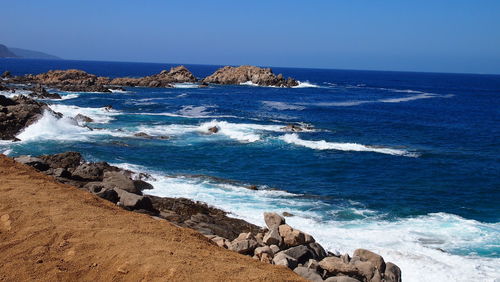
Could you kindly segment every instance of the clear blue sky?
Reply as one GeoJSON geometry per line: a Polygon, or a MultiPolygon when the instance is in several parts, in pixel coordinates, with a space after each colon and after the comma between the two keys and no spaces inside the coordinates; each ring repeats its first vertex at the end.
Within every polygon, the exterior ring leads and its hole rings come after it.
{"type": "Polygon", "coordinates": [[[146,0],[142,1],[42,0],[0,0],[0,42],[8,46],[43,51],[68,59],[214,64],[242,64],[350,69],[426,71],[441,72],[500,73],[500,0],[412,0],[394,0],[254,1],[174,1],[146,0]]]}

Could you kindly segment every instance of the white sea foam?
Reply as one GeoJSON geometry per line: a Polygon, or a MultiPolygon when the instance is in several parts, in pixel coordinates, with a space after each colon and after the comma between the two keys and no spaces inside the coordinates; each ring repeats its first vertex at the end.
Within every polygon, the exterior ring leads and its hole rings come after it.
{"type": "Polygon", "coordinates": [[[262,101],[263,104],[267,107],[272,109],[283,110],[301,110],[305,109],[305,107],[283,102],[275,101],[262,101]]]}
{"type": "Polygon", "coordinates": [[[50,105],[50,107],[53,111],[59,112],[68,117],[74,117],[79,114],[87,116],[93,119],[97,123],[107,123],[114,120],[114,116],[122,114],[118,111],[113,109],[106,110],[105,108],[98,108],[80,107],[72,105],[54,104],[50,105]]]}
{"type": "Polygon", "coordinates": [[[113,93],[128,93],[128,91],[120,89],[108,89],[113,93]]]}
{"type": "Polygon", "coordinates": [[[184,106],[178,111],[179,115],[183,116],[196,117],[203,117],[209,115],[210,113],[209,109],[216,107],[214,106],[207,105],[203,106],[199,106],[187,105],[189,106],[184,106]]]}
{"type": "MultiPolygon", "coordinates": [[[[171,197],[182,197],[205,202],[228,212],[233,216],[264,227],[263,212],[273,211],[281,213],[286,211],[295,215],[286,219],[288,224],[296,228],[313,235],[317,241],[330,251],[352,254],[356,248],[365,248],[379,253],[388,261],[394,262],[402,268],[403,281],[493,281],[500,276],[500,258],[478,257],[472,250],[485,246],[493,249],[499,247],[500,237],[500,223],[489,224],[465,219],[455,215],[443,213],[437,213],[408,218],[390,220],[382,219],[374,212],[354,203],[345,207],[337,207],[318,200],[307,199],[284,191],[263,190],[253,191],[237,185],[216,183],[201,178],[165,177],[154,171],[149,171],[157,181],[150,181],[155,188],[146,192],[151,195],[171,197]],[[343,221],[332,220],[325,211],[330,210],[332,215],[347,209],[358,214],[363,215],[363,219],[343,221]]],[[[122,163],[121,167],[141,171],[148,171],[142,167],[122,163]]]]}
{"type": "Polygon", "coordinates": [[[6,155],[7,156],[12,153],[13,150],[12,149],[9,149],[5,150],[2,154],[6,155]]]}
{"type": "Polygon", "coordinates": [[[78,98],[80,96],[77,94],[72,93],[70,94],[62,94],[61,96],[61,100],[66,100],[78,98]]]}
{"type": "Polygon", "coordinates": [[[313,84],[307,81],[301,82],[303,81],[298,81],[299,84],[296,86],[291,87],[294,88],[318,88],[321,86],[314,84],[313,84]]]}
{"type": "Polygon", "coordinates": [[[233,123],[222,121],[213,120],[202,124],[198,127],[198,131],[204,133],[209,132],[208,129],[215,126],[219,128],[219,132],[216,134],[222,134],[227,136],[232,139],[237,140],[241,142],[255,142],[261,140],[261,132],[269,131],[276,132],[282,131],[282,125],[265,125],[255,124],[233,123]]]}
{"type": "Polygon", "coordinates": [[[363,104],[376,103],[395,103],[408,102],[422,99],[439,98],[450,98],[454,96],[453,94],[442,95],[438,94],[428,93],[421,93],[415,95],[402,97],[390,98],[386,98],[374,100],[356,100],[336,102],[331,102],[309,103],[300,103],[300,105],[327,106],[325,107],[332,106],[355,106],[363,104]]]}
{"type": "Polygon", "coordinates": [[[382,148],[370,146],[354,143],[346,143],[328,142],[324,140],[316,141],[304,140],[299,137],[295,132],[291,134],[286,134],[279,138],[287,143],[301,146],[317,150],[332,150],[366,152],[373,152],[385,154],[412,157],[418,157],[418,154],[410,152],[404,150],[388,148],[382,148]]]}
{"type": "Polygon", "coordinates": [[[87,138],[84,134],[90,131],[88,128],[78,126],[75,120],[65,117],[59,119],[46,111],[43,115],[43,117],[33,124],[26,128],[19,134],[16,137],[22,141],[47,140],[84,140],[87,138]]]}
{"type": "Polygon", "coordinates": [[[252,82],[252,81],[248,81],[246,82],[240,83],[240,85],[251,86],[260,86],[257,84],[252,82]]]}
{"type": "Polygon", "coordinates": [[[199,88],[199,84],[193,83],[177,83],[173,84],[174,88],[199,88]]]}

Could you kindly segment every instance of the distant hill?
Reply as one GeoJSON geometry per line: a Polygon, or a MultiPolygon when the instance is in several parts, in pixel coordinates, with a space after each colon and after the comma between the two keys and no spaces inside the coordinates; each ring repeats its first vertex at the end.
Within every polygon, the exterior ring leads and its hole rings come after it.
{"type": "Polygon", "coordinates": [[[61,59],[59,57],[41,52],[37,51],[30,50],[10,47],[9,49],[16,55],[19,57],[24,58],[44,59],[61,59]]]}
{"type": "Polygon", "coordinates": [[[8,48],[4,45],[0,44],[0,58],[14,58],[19,57],[15,54],[8,48]]]}
{"type": "Polygon", "coordinates": [[[29,50],[25,49],[8,47],[4,45],[0,44],[0,58],[21,58],[42,59],[61,59],[59,57],[41,52],[37,51],[29,50]]]}

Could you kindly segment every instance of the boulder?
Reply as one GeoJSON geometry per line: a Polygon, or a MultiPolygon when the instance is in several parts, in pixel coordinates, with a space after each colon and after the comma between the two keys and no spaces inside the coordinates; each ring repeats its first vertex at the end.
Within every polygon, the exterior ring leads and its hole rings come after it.
{"type": "Polygon", "coordinates": [[[282,242],[282,237],[281,237],[277,228],[272,228],[274,229],[270,229],[266,234],[263,239],[263,242],[267,245],[274,245],[281,246],[282,242]]]}
{"type": "Polygon", "coordinates": [[[212,126],[214,127],[210,127],[208,130],[209,132],[215,134],[215,133],[219,132],[219,128],[216,126],[212,126]]]}
{"type": "Polygon", "coordinates": [[[319,267],[325,271],[329,276],[335,276],[339,274],[357,278],[363,279],[364,276],[359,273],[358,269],[354,265],[350,264],[345,264],[340,258],[334,257],[327,257],[319,262],[319,267]]]}
{"type": "Polygon", "coordinates": [[[58,169],[53,169],[53,170],[52,174],[56,177],[66,178],[70,178],[71,177],[71,173],[65,169],[63,168],[56,168],[58,169]]]}
{"type": "Polygon", "coordinates": [[[378,282],[380,282],[380,279],[375,279],[376,274],[378,274],[377,276],[380,278],[380,276],[379,272],[372,263],[368,261],[354,260],[350,263],[350,264],[355,266],[358,270],[358,273],[363,277],[365,281],[378,282]]]}
{"type": "Polygon", "coordinates": [[[295,259],[289,256],[282,252],[280,252],[276,254],[273,259],[273,263],[276,265],[280,265],[285,266],[291,269],[295,269],[297,267],[298,263],[295,259]]]}
{"type": "Polygon", "coordinates": [[[88,182],[83,188],[88,190],[92,193],[102,198],[112,202],[116,203],[121,200],[120,199],[118,194],[114,189],[110,189],[101,184],[103,183],[101,182],[88,182]]]}
{"type": "Polygon", "coordinates": [[[272,249],[268,246],[263,246],[261,247],[257,247],[254,251],[254,255],[258,256],[259,257],[264,253],[266,253],[272,256],[274,255],[274,253],[272,249]]]}
{"type": "Polygon", "coordinates": [[[123,171],[105,171],[103,177],[103,183],[109,187],[118,188],[125,191],[138,195],[142,195],[142,194],[141,190],[137,188],[134,182],[129,176],[125,175],[123,171]]]}
{"type": "Polygon", "coordinates": [[[239,253],[248,255],[253,254],[254,251],[258,244],[255,240],[251,239],[235,239],[229,244],[228,249],[239,253]]]}
{"type": "Polygon", "coordinates": [[[102,181],[103,179],[103,174],[104,168],[102,164],[90,163],[84,163],[76,167],[72,174],[72,178],[76,180],[87,181],[102,181]]]}
{"type": "Polygon", "coordinates": [[[283,243],[287,246],[291,247],[301,245],[305,243],[305,234],[299,230],[296,230],[292,228],[288,225],[287,224],[283,224],[279,226],[279,232],[281,236],[282,238],[283,236],[283,243]]]}
{"type": "Polygon", "coordinates": [[[29,94],[30,97],[40,99],[61,99],[61,97],[59,94],[55,93],[51,93],[47,92],[45,88],[39,84],[34,87],[30,89],[33,92],[29,94]]]}
{"type": "Polygon", "coordinates": [[[326,257],[327,256],[327,252],[325,250],[321,245],[315,242],[307,244],[308,249],[311,250],[314,259],[319,261],[326,257]]]}
{"type": "Polygon", "coordinates": [[[307,262],[310,259],[315,259],[313,252],[307,247],[303,245],[298,246],[294,247],[281,251],[285,254],[295,259],[299,264],[303,264],[307,262]]]}
{"type": "Polygon", "coordinates": [[[315,270],[305,267],[297,266],[294,270],[295,273],[308,280],[314,282],[321,282],[324,280],[323,279],[315,270]]]}
{"type": "Polygon", "coordinates": [[[265,212],[264,215],[264,219],[266,224],[270,230],[279,226],[283,224],[285,224],[285,218],[280,215],[276,213],[272,212],[265,212]]]}
{"type": "Polygon", "coordinates": [[[272,244],[274,245],[271,245],[269,246],[273,253],[274,254],[278,253],[280,250],[280,248],[276,245],[272,244]]]}
{"type": "Polygon", "coordinates": [[[368,250],[362,249],[356,249],[353,254],[353,258],[358,257],[359,257],[360,260],[364,262],[367,261],[374,265],[375,268],[379,270],[380,273],[384,273],[385,271],[386,266],[383,258],[379,255],[368,250]]]}
{"type": "Polygon", "coordinates": [[[400,282],[402,281],[401,276],[401,269],[396,265],[390,262],[387,262],[385,271],[384,276],[386,282],[400,282]]]}
{"type": "Polygon", "coordinates": [[[139,191],[148,190],[154,189],[153,185],[152,185],[149,183],[142,180],[133,180],[133,181],[135,188],[139,190],[139,191]]]}
{"type": "Polygon", "coordinates": [[[45,171],[49,169],[50,168],[48,164],[41,159],[39,158],[28,156],[20,156],[16,158],[13,159],[16,161],[20,163],[22,163],[35,168],[36,169],[40,171],[45,171]]]}
{"type": "Polygon", "coordinates": [[[74,118],[77,122],[90,123],[95,121],[91,118],[87,116],[81,114],[77,114],[74,118]]]}
{"type": "Polygon", "coordinates": [[[80,165],[83,161],[83,159],[80,153],[76,152],[67,152],[58,154],[50,155],[43,155],[39,157],[41,159],[45,161],[50,167],[55,169],[59,168],[63,168],[71,172],[73,170],[80,165]]]}
{"type": "Polygon", "coordinates": [[[154,209],[151,202],[150,198],[132,193],[129,192],[119,188],[114,188],[113,190],[118,194],[119,200],[119,205],[122,206],[127,209],[132,210],[137,210],[141,209],[149,211],[153,211],[154,209]]]}

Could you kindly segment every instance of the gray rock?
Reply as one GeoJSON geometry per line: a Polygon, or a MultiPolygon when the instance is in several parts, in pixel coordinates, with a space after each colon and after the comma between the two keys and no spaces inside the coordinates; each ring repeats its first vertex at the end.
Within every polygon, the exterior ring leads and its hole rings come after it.
{"type": "Polygon", "coordinates": [[[272,212],[265,212],[264,215],[264,219],[266,224],[270,230],[274,229],[283,224],[285,224],[285,218],[280,215],[276,213],[272,212]]]}
{"type": "Polygon", "coordinates": [[[77,180],[88,181],[95,181],[102,180],[103,178],[103,168],[100,166],[93,163],[83,163],[76,167],[72,174],[72,177],[77,180]]]}
{"type": "Polygon", "coordinates": [[[400,282],[402,281],[401,276],[401,269],[396,265],[390,262],[387,262],[384,276],[386,282],[400,282]]]}
{"type": "Polygon", "coordinates": [[[279,252],[280,252],[280,248],[278,246],[273,244],[274,245],[270,245],[270,247],[273,252],[273,254],[275,254],[279,252]]]}
{"type": "Polygon", "coordinates": [[[153,185],[152,185],[149,183],[142,180],[133,180],[133,181],[135,188],[141,191],[145,190],[149,190],[154,189],[153,185]]]}
{"type": "Polygon", "coordinates": [[[295,259],[299,264],[303,264],[309,260],[314,258],[314,255],[312,251],[307,247],[303,245],[302,245],[290,248],[283,251],[282,252],[291,257],[295,259]]]}
{"type": "Polygon", "coordinates": [[[248,255],[253,254],[254,251],[258,244],[255,240],[249,239],[245,239],[243,240],[239,239],[235,239],[229,244],[228,249],[239,253],[248,255]]]}
{"type": "Polygon", "coordinates": [[[69,178],[71,177],[71,173],[66,170],[67,169],[61,168],[56,168],[58,169],[54,169],[52,174],[56,177],[69,178]]]}
{"type": "Polygon", "coordinates": [[[337,276],[338,274],[345,275],[352,277],[361,278],[365,278],[360,274],[358,270],[355,265],[349,264],[345,264],[340,258],[334,257],[327,257],[325,258],[319,262],[319,267],[324,270],[325,270],[329,277],[330,276],[337,276]]]}
{"type": "Polygon", "coordinates": [[[119,198],[119,202],[122,207],[132,210],[137,210],[141,209],[150,211],[154,210],[152,204],[151,200],[147,197],[128,192],[119,188],[114,188],[113,190],[117,192],[119,198]]]}
{"type": "Polygon", "coordinates": [[[44,171],[49,169],[50,168],[48,164],[46,162],[39,158],[28,156],[20,156],[16,158],[13,159],[16,161],[35,168],[36,169],[40,171],[44,171]]]}
{"type": "Polygon", "coordinates": [[[306,246],[312,251],[313,257],[314,259],[320,261],[327,256],[327,253],[321,245],[315,242],[311,243],[310,243],[306,246]]]}
{"type": "Polygon", "coordinates": [[[277,228],[272,228],[274,229],[270,229],[266,234],[263,239],[263,242],[268,245],[275,245],[280,246],[282,243],[282,237],[281,237],[277,228]]]}
{"type": "Polygon", "coordinates": [[[280,252],[276,254],[273,259],[273,263],[276,265],[280,265],[285,266],[291,269],[295,269],[297,267],[298,263],[295,259],[289,256],[282,252],[280,252]]]}
{"type": "Polygon", "coordinates": [[[299,266],[294,269],[294,272],[306,279],[310,281],[317,282],[322,282],[323,280],[321,276],[314,270],[306,267],[303,267],[299,266]]]}
{"type": "Polygon", "coordinates": [[[354,251],[353,257],[359,257],[361,261],[367,261],[371,262],[380,273],[384,273],[385,271],[386,266],[383,258],[379,255],[368,250],[362,249],[358,249],[354,251]]]}
{"type": "Polygon", "coordinates": [[[120,189],[128,192],[133,194],[142,195],[142,193],[135,185],[133,180],[122,172],[114,171],[105,171],[104,174],[103,179],[103,183],[107,185],[107,187],[119,188],[120,189]]]}

